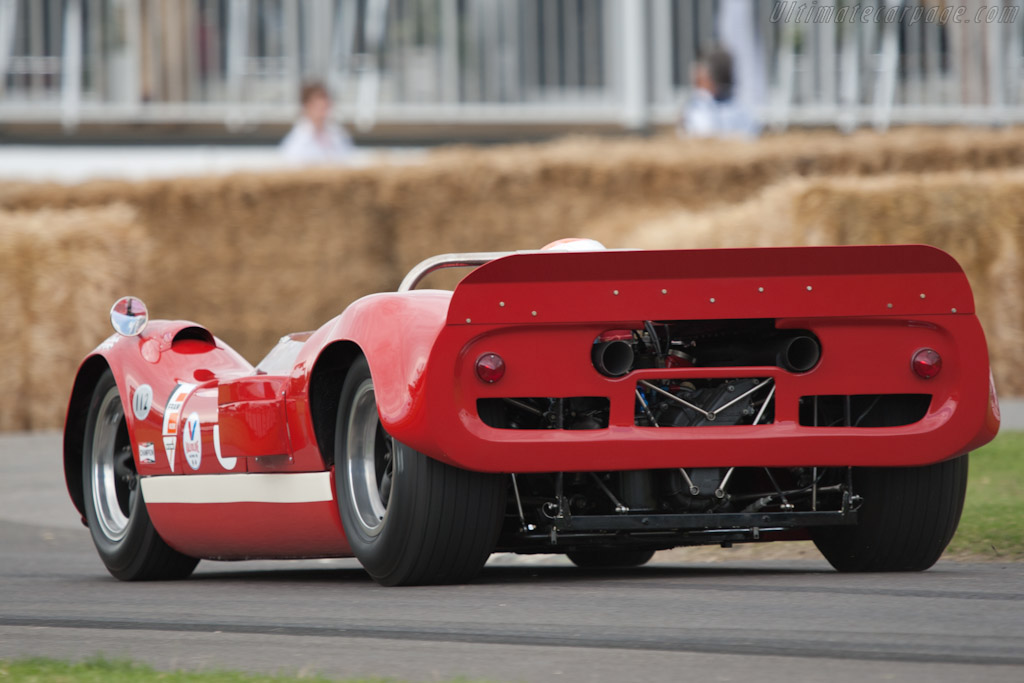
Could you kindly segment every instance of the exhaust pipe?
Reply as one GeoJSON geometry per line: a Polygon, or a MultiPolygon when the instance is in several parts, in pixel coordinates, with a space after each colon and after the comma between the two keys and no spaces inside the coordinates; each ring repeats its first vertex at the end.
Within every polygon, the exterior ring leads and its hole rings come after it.
{"type": "Polygon", "coordinates": [[[814,336],[807,334],[775,335],[764,339],[730,344],[701,350],[696,353],[698,364],[709,367],[724,367],[746,365],[773,365],[795,373],[802,373],[810,370],[820,361],[821,351],[820,343],[814,336]]]}
{"type": "Polygon", "coordinates": [[[609,377],[617,377],[625,375],[631,370],[634,359],[634,354],[632,346],[629,342],[622,340],[611,340],[609,341],[595,343],[592,348],[592,361],[595,368],[602,374],[609,377]]]}
{"type": "Polygon", "coordinates": [[[776,357],[776,365],[792,372],[800,373],[809,371],[818,363],[821,353],[820,342],[815,338],[804,335],[784,338],[779,345],[776,357]]]}

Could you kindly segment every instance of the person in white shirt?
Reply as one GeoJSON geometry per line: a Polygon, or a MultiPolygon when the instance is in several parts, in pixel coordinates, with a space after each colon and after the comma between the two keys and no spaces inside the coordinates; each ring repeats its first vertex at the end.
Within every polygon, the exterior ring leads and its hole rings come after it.
{"type": "Polygon", "coordinates": [[[752,116],[734,97],[733,64],[731,54],[721,48],[714,48],[694,65],[694,91],[681,117],[679,133],[681,137],[729,137],[752,138],[757,136],[759,129],[752,116]]]}
{"type": "Polygon", "coordinates": [[[286,160],[297,165],[338,164],[345,163],[349,158],[353,148],[351,139],[344,128],[329,119],[331,103],[326,87],[322,83],[314,82],[303,86],[301,93],[302,114],[280,144],[280,149],[286,160]]]}

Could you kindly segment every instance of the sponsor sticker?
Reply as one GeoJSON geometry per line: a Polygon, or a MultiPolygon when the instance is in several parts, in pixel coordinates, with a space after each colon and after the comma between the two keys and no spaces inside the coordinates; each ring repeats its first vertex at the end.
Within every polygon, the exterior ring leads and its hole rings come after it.
{"type": "Polygon", "coordinates": [[[175,467],[175,455],[177,436],[179,431],[181,412],[187,398],[195,388],[195,384],[179,383],[171,393],[164,411],[162,432],[164,447],[172,473],[175,467]]]}
{"type": "Polygon", "coordinates": [[[237,457],[224,458],[221,454],[221,447],[219,433],[219,424],[213,426],[213,440],[215,455],[218,462],[225,470],[233,470],[237,463],[237,457]]]}
{"type": "Polygon", "coordinates": [[[184,423],[182,430],[182,435],[183,451],[188,465],[194,470],[198,470],[200,466],[202,457],[201,427],[199,417],[197,412],[192,412],[188,416],[184,423]]]}
{"type": "Polygon", "coordinates": [[[147,418],[151,410],[153,399],[153,391],[150,385],[143,384],[136,388],[132,400],[132,406],[134,415],[136,419],[141,421],[147,418]]]}
{"type": "Polygon", "coordinates": [[[139,446],[139,460],[141,464],[155,464],[156,459],[155,454],[155,448],[153,443],[141,443],[139,446]]]}
{"type": "Polygon", "coordinates": [[[174,471],[175,455],[176,441],[176,437],[164,437],[162,439],[165,451],[167,455],[168,461],[172,472],[174,471]]]}

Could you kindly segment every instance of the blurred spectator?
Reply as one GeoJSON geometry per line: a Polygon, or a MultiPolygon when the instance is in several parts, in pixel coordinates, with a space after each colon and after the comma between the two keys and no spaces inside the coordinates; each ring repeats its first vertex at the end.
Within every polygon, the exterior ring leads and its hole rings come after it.
{"type": "Polygon", "coordinates": [[[694,66],[693,80],[694,90],[683,112],[680,122],[679,135],[693,137],[736,137],[751,138],[757,136],[758,128],[752,116],[734,97],[733,59],[729,52],[720,47],[715,47],[700,58],[694,66]]]}
{"type": "Polygon", "coordinates": [[[280,144],[280,148],[286,159],[293,163],[307,165],[345,163],[352,151],[352,141],[346,131],[339,125],[329,120],[331,102],[326,88],[322,83],[315,82],[304,85],[301,92],[302,115],[280,144]]]}
{"type": "Polygon", "coordinates": [[[762,42],[755,16],[755,0],[721,0],[716,25],[716,30],[721,46],[733,56],[733,73],[735,84],[733,88],[733,99],[748,112],[756,112],[765,102],[766,81],[765,60],[762,42]]]}

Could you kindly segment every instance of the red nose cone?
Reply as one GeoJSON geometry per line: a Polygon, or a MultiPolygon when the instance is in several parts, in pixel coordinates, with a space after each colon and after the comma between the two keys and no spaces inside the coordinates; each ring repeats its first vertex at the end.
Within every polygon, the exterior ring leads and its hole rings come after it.
{"type": "Polygon", "coordinates": [[[505,373],[505,365],[504,361],[498,354],[492,353],[486,353],[479,358],[476,363],[476,371],[479,378],[486,383],[494,383],[501,379],[505,373]]]}
{"type": "Polygon", "coordinates": [[[932,349],[928,348],[924,348],[916,352],[912,359],[912,368],[917,375],[925,379],[930,379],[938,375],[942,367],[942,360],[940,355],[932,349]]]}

